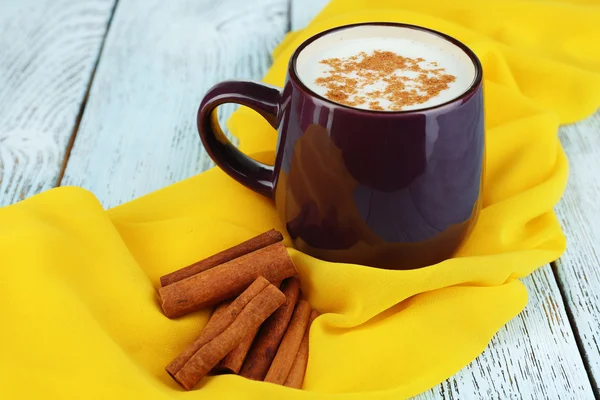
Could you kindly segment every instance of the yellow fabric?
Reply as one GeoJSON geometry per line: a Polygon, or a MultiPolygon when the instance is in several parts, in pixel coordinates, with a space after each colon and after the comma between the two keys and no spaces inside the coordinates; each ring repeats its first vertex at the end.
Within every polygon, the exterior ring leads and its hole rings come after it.
{"type": "MultiPolygon", "coordinates": [[[[162,368],[196,336],[206,320],[209,309],[173,321],[160,312],[156,291],[160,276],[273,227],[284,230],[270,201],[237,184],[217,168],[106,212],[91,194],[80,188],[59,188],[0,210],[0,398],[30,398],[90,399],[239,398],[262,399],[401,399],[417,394],[444,380],[476,357],[500,328],[526,306],[527,292],[518,279],[561,255],[566,242],[552,209],[564,190],[567,177],[567,161],[557,138],[558,124],[572,122],[591,114],[600,104],[600,9],[595,1],[371,0],[338,0],[331,3],[306,29],[289,35],[275,53],[275,62],[265,81],[281,86],[292,49],[314,33],[338,25],[362,21],[397,21],[430,27],[451,34],[474,49],[484,65],[487,136],[487,159],[482,212],[473,234],[454,259],[414,271],[389,271],[320,261],[290,249],[311,304],[323,313],[311,331],[310,359],[303,392],[231,376],[209,377],[194,392],[183,392],[162,368]]],[[[242,109],[231,119],[231,128],[240,136],[242,149],[264,160],[271,159],[277,134],[258,116],[242,109]]]]}

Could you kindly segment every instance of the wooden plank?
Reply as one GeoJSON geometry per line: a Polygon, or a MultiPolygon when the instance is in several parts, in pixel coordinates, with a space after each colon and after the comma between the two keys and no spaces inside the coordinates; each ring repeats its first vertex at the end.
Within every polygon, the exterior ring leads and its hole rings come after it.
{"type": "Polygon", "coordinates": [[[290,12],[291,16],[291,29],[294,30],[300,29],[306,26],[329,2],[329,0],[291,0],[291,8],[290,12]]]}
{"type": "MultiPolygon", "coordinates": [[[[483,354],[448,380],[416,398],[429,400],[440,399],[504,399],[508,398],[531,399],[549,398],[582,399],[592,399],[593,395],[583,362],[580,355],[558,287],[550,266],[548,264],[523,280],[529,292],[529,301],[526,309],[499,331],[483,354]]],[[[327,0],[292,0],[292,29],[299,29],[306,25],[326,4],[327,0]]]]}
{"type": "Polygon", "coordinates": [[[112,12],[114,0],[2,0],[0,4],[0,206],[10,204],[36,193],[55,186],[62,170],[64,156],[68,149],[71,136],[76,127],[78,117],[112,12]]]}
{"type": "MultiPolygon", "coordinates": [[[[267,67],[269,51],[286,30],[285,1],[246,4],[229,1],[213,4],[207,13],[210,2],[192,2],[170,3],[168,7],[156,1],[138,10],[134,2],[122,0],[109,35],[106,48],[65,176],[64,183],[81,185],[93,190],[106,206],[112,206],[205,169],[210,164],[200,149],[194,126],[194,113],[203,92],[213,83],[226,78],[259,78],[267,67]]],[[[539,398],[543,393],[552,398],[590,398],[591,390],[553,277],[546,266],[525,280],[530,292],[530,303],[526,310],[497,335],[484,354],[445,383],[421,396],[428,399],[477,397],[482,398],[539,398]]],[[[301,9],[309,9],[308,2],[303,2],[301,9]]]]}
{"type": "Polygon", "coordinates": [[[555,270],[562,291],[571,314],[574,327],[596,393],[600,396],[600,258],[599,250],[600,242],[600,180],[598,176],[600,172],[600,111],[593,116],[580,123],[564,127],[561,131],[560,138],[569,157],[570,169],[569,182],[565,195],[556,210],[568,240],[567,252],[556,262],[555,270]]]}
{"type": "MultiPolygon", "coordinates": [[[[270,64],[270,52],[283,38],[288,26],[288,0],[226,0],[217,2],[210,0],[148,1],[120,0],[115,14],[76,140],[65,173],[63,184],[83,186],[93,191],[106,207],[114,206],[208,169],[213,164],[202,149],[196,128],[196,111],[204,92],[214,84],[225,79],[260,79],[270,64]]],[[[231,106],[220,109],[222,122],[232,110],[231,106]]]]}
{"type": "Polygon", "coordinates": [[[470,364],[442,384],[414,398],[421,400],[448,399],[593,399],[594,396],[575,342],[575,338],[566,315],[563,302],[550,266],[545,266],[523,280],[529,292],[529,301],[525,310],[512,320],[494,337],[486,350],[470,364]]]}

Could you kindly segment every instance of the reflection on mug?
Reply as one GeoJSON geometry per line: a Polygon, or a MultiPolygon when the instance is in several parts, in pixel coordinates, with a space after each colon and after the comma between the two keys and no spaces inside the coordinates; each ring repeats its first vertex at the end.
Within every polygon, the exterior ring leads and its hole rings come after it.
{"type": "MultiPolygon", "coordinates": [[[[213,87],[202,101],[198,115],[199,132],[206,150],[223,170],[244,185],[274,200],[281,218],[299,250],[326,260],[389,268],[416,268],[436,263],[452,256],[464,240],[475,222],[479,211],[484,155],[483,73],[480,62],[471,50],[454,38],[422,27],[386,22],[373,22],[337,27],[317,34],[300,45],[291,57],[284,87],[280,89],[254,82],[240,81],[224,82],[213,87]],[[227,139],[211,116],[218,105],[233,101],[254,109],[278,130],[280,137],[274,166],[260,163],[239,152],[227,139]],[[333,94],[322,93],[312,84],[318,79],[308,73],[323,64],[319,57],[327,49],[338,51],[341,42],[374,43],[372,38],[396,46],[403,40],[420,43],[418,59],[409,57],[403,48],[396,53],[379,49],[370,56],[366,53],[347,56],[346,60],[356,68],[362,68],[361,79],[377,75],[378,84],[386,83],[385,89],[367,89],[351,76],[330,76],[328,88],[333,94]],[[444,76],[452,85],[440,86],[440,77],[433,76],[438,69],[423,71],[426,56],[420,50],[426,48],[445,56],[443,66],[429,60],[427,65],[454,69],[444,76]],[[387,109],[378,100],[397,102],[405,98],[414,101],[406,107],[387,109]],[[433,98],[417,92],[410,82],[415,79],[432,89],[433,98]],[[363,89],[377,98],[374,106],[365,100],[363,89]],[[409,79],[409,72],[417,75],[409,79]]],[[[345,73],[337,58],[332,55],[326,64],[345,73]]]]}
{"type": "MultiPolygon", "coordinates": [[[[411,170],[398,166],[386,165],[389,171],[398,171],[396,180],[391,179],[381,186],[368,177],[390,175],[379,171],[383,162],[369,164],[370,150],[367,142],[362,148],[364,156],[360,161],[361,153],[344,152],[334,143],[325,127],[312,123],[285,153],[291,157],[280,173],[276,198],[282,219],[287,222],[287,229],[298,247],[325,259],[356,261],[384,266],[390,263],[396,268],[416,268],[438,260],[441,255],[450,256],[468,232],[479,211],[483,155],[483,136],[475,134],[483,129],[481,118],[472,118],[469,112],[461,120],[466,132],[473,133],[457,137],[444,131],[445,124],[432,117],[426,118],[426,138],[421,155],[422,161],[413,162],[411,170]],[[358,173],[366,183],[360,182],[347,165],[362,165],[358,173]],[[395,182],[395,187],[390,187],[389,181],[395,182]]],[[[456,110],[455,117],[461,118],[460,110],[456,110]]]]}

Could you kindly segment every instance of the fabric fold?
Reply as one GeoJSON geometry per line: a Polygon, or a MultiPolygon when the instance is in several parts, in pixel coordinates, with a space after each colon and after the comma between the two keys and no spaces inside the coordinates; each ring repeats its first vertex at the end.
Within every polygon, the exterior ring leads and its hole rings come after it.
{"type": "MultiPolygon", "coordinates": [[[[322,261],[292,249],[288,235],[283,240],[299,270],[305,295],[321,315],[313,324],[309,362],[303,392],[234,376],[209,377],[196,388],[202,393],[184,393],[168,376],[163,367],[199,333],[211,310],[205,310],[171,321],[161,313],[156,293],[159,277],[271,228],[286,232],[271,201],[243,187],[216,168],[105,212],[92,194],[80,188],[66,187],[52,190],[0,210],[0,322],[0,394],[6,398],[180,398],[200,395],[208,398],[365,399],[399,399],[416,395],[448,378],[483,351],[494,334],[523,309],[527,301],[526,288],[517,280],[560,256],[567,244],[552,209],[565,189],[569,165],[556,133],[560,123],[577,121],[595,111],[600,104],[600,51],[592,51],[600,41],[600,8],[584,1],[486,1],[464,0],[450,4],[441,0],[333,0],[305,30],[290,33],[274,53],[274,63],[264,81],[281,86],[285,79],[285,69],[292,51],[307,37],[333,26],[364,21],[391,21],[423,25],[457,37],[473,48],[484,64],[487,154],[481,215],[471,235],[452,259],[419,270],[395,271],[322,261]]],[[[278,133],[257,115],[241,107],[230,119],[230,128],[240,139],[241,149],[263,162],[272,162],[278,133]]]]}

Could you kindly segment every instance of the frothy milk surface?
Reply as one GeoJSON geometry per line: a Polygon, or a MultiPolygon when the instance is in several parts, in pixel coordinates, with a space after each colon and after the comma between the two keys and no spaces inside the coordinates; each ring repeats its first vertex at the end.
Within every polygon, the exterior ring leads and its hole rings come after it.
{"type": "Polygon", "coordinates": [[[358,108],[390,111],[423,109],[445,103],[458,97],[470,87],[475,78],[475,68],[470,58],[462,49],[438,36],[419,30],[386,26],[360,26],[334,32],[318,39],[302,50],[296,62],[296,70],[302,82],[312,91],[333,101],[358,108]]]}

